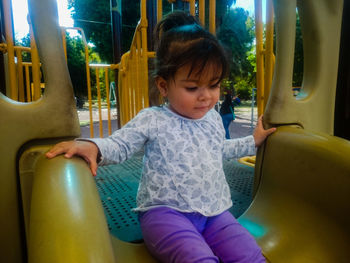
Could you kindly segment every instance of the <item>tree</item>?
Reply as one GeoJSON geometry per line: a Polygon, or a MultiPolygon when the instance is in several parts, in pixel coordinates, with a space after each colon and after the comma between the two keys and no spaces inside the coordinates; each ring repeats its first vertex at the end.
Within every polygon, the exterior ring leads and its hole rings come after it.
{"type": "Polygon", "coordinates": [[[111,28],[110,5],[110,0],[101,0],[97,2],[92,0],[68,0],[68,5],[72,12],[72,17],[74,20],[74,26],[83,28],[85,34],[88,42],[92,43],[96,46],[96,51],[100,56],[102,60],[106,63],[110,63],[112,58],[112,45],[111,28]]]}
{"type": "MultiPolygon", "coordinates": [[[[25,36],[20,40],[15,39],[15,45],[23,46],[26,47],[30,47],[30,35],[28,34],[25,36]]],[[[22,52],[22,61],[25,62],[31,62],[31,53],[29,52],[22,52]]]]}
{"type": "MultiPolygon", "coordinates": [[[[223,21],[223,17],[228,13],[232,5],[236,3],[236,0],[219,0],[217,1],[216,2],[216,26],[219,27],[220,27],[223,21]]],[[[209,1],[207,1],[206,6],[208,7],[209,5],[209,1]]]]}
{"type": "Polygon", "coordinates": [[[223,18],[221,26],[217,29],[217,38],[221,41],[228,51],[229,56],[230,68],[229,78],[234,84],[241,83],[248,83],[250,89],[254,84],[254,73],[253,75],[254,66],[249,58],[253,46],[254,34],[254,20],[249,16],[248,12],[241,8],[236,8],[234,9],[230,9],[223,18]]]}
{"type": "Polygon", "coordinates": [[[296,28],[295,49],[294,61],[293,70],[293,87],[300,87],[302,83],[303,75],[303,48],[301,28],[299,15],[297,12],[296,28]]]}
{"type": "MultiPolygon", "coordinates": [[[[66,36],[67,52],[68,67],[72,82],[74,91],[76,97],[83,98],[87,98],[87,79],[85,67],[86,65],[84,44],[81,38],[78,36],[71,37],[68,33],[66,36]]],[[[90,61],[97,63],[101,62],[99,55],[90,47],[88,47],[89,51],[89,55],[90,61]]],[[[91,86],[92,88],[96,83],[96,79],[94,70],[90,70],[91,86]]],[[[95,89],[92,89],[92,96],[95,97],[96,93],[95,89]]],[[[104,84],[102,84],[100,88],[104,89],[104,84]]]]}
{"type": "Polygon", "coordinates": [[[67,43],[67,51],[68,67],[72,82],[75,96],[80,97],[85,97],[87,93],[86,92],[87,83],[85,67],[84,49],[84,45],[79,37],[70,37],[67,33],[66,37],[67,43]]]}
{"type": "MultiPolygon", "coordinates": [[[[73,11],[72,16],[75,26],[83,28],[86,35],[87,41],[92,43],[96,46],[96,51],[100,56],[102,61],[106,63],[112,63],[113,54],[112,43],[110,3],[110,0],[99,0],[98,3],[93,0],[68,0],[69,6],[73,11]]],[[[129,50],[136,26],[140,18],[140,0],[122,0],[122,39],[121,43],[122,54],[129,50]]]]}
{"type": "MultiPolygon", "coordinates": [[[[81,37],[77,36],[71,37],[67,32],[66,36],[67,58],[68,67],[73,87],[74,93],[76,97],[85,98],[87,97],[87,80],[85,66],[85,53],[84,44],[81,37]]],[[[101,62],[99,55],[89,46],[89,55],[90,61],[97,63],[101,62]]],[[[27,35],[20,40],[21,41],[16,41],[16,45],[22,45],[20,46],[30,47],[30,37],[28,33],[27,35]]],[[[29,52],[23,52],[23,56],[22,58],[24,62],[31,62],[31,56],[29,52]]],[[[91,86],[95,85],[95,72],[91,70],[91,86]]],[[[95,95],[96,91],[93,90],[92,95],[95,95]]],[[[44,79],[41,80],[44,81],[44,79]]]]}

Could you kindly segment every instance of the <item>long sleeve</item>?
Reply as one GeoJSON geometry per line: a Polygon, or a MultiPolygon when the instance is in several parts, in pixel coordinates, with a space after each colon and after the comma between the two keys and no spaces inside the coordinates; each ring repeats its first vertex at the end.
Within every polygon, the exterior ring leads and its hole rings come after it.
{"type": "Polygon", "coordinates": [[[151,126],[152,128],[153,118],[152,111],[148,109],[143,110],[123,127],[115,132],[110,136],[106,138],[102,138],[88,139],[97,145],[101,154],[101,160],[98,165],[105,165],[113,163],[120,163],[126,160],[141,149],[149,137],[150,131],[151,126]]]}
{"type": "Polygon", "coordinates": [[[256,150],[255,148],[255,144],[254,137],[251,135],[246,137],[234,139],[229,139],[224,141],[223,153],[223,157],[224,159],[237,158],[250,155],[255,155],[256,150]]]}

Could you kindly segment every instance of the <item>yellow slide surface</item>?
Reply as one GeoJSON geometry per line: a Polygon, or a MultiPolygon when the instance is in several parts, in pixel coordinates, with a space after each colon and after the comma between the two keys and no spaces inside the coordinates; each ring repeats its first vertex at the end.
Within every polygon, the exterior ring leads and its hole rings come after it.
{"type": "Polygon", "coordinates": [[[27,238],[29,262],[43,263],[52,262],[115,262],[110,237],[100,199],[90,171],[85,162],[81,158],[66,159],[62,156],[49,160],[43,156],[49,147],[34,147],[24,153],[20,161],[20,175],[22,194],[24,201],[23,205],[27,238]]]}
{"type": "Polygon", "coordinates": [[[350,141],[321,133],[309,132],[297,127],[280,127],[277,132],[270,137],[264,147],[258,152],[256,168],[260,173],[256,178],[261,178],[255,198],[250,208],[239,220],[254,235],[268,260],[272,262],[295,263],[348,262],[348,255],[350,248],[350,218],[349,214],[350,208],[350,141]]]}
{"type": "Polygon", "coordinates": [[[61,156],[49,160],[43,155],[51,146],[34,146],[24,152],[20,160],[20,177],[27,241],[29,262],[37,263],[58,262],[105,262],[155,262],[149,254],[143,244],[134,244],[123,242],[110,235],[99,195],[95,183],[88,166],[85,161],[76,157],[69,160],[61,156]]]}

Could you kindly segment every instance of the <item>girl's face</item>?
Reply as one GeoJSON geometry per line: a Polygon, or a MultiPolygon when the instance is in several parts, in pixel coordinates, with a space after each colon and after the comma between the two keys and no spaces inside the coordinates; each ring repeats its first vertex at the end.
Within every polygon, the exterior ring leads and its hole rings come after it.
{"type": "Polygon", "coordinates": [[[167,81],[161,77],[158,77],[156,81],[157,86],[162,96],[168,99],[170,109],[181,116],[192,119],[200,119],[210,110],[214,107],[218,100],[220,95],[220,83],[217,82],[220,78],[220,71],[216,70],[213,65],[209,65],[202,71],[198,75],[196,71],[192,72],[190,76],[188,76],[190,66],[181,67],[176,73],[173,79],[167,81]]]}

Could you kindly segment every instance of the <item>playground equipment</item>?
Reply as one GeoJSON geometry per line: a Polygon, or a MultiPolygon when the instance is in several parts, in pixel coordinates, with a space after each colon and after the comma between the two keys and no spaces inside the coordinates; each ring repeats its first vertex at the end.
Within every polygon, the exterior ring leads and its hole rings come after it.
{"type": "MultiPolygon", "coordinates": [[[[343,1],[320,0],[275,0],[274,5],[277,33],[277,49],[275,71],[271,92],[265,113],[265,125],[278,126],[277,130],[259,150],[256,161],[255,175],[254,202],[239,220],[256,238],[269,262],[348,262],[347,254],[350,247],[349,206],[350,190],[350,141],[333,136],[334,111],[343,6],[343,1]],[[304,36],[305,64],[304,78],[302,90],[306,97],[294,97],[291,91],[292,69],[296,6],[299,11],[304,36]]],[[[122,241],[109,234],[95,183],[85,162],[78,158],[69,160],[59,157],[49,160],[44,157],[44,152],[54,143],[79,136],[79,125],[74,105],[74,98],[65,59],[61,33],[56,20],[57,13],[55,0],[29,0],[30,14],[45,79],[46,91],[41,99],[28,104],[16,102],[0,94],[0,136],[1,140],[0,157],[0,242],[0,262],[7,262],[155,262],[142,244],[133,244],[122,241]]],[[[343,16],[349,15],[349,4],[347,4],[343,16]]]]}
{"type": "Polygon", "coordinates": [[[111,83],[110,81],[109,92],[109,98],[111,105],[112,106],[116,106],[117,101],[116,90],[115,92],[116,88],[115,83],[113,80],[111,83]]]}
{"type": "MultiPolygon", "coordinates": [[[[140,20],[135,31],[129,52],[127,52],[113,64],[91,64],[89,56],[88,46],[83,29],[78,27],[62,27],[63,48],[67,59],[66,46],[66,32],[74,30],[80,33],[84,48],[86,78],[87,78],[87,98],[89,110],[90,137],[94,137],[94,121],[92,107],[93,103],[92,98],[92,90],[96,89],[98,106],[99,136],[104,137],[103,130],[101,107],[101,86],[109,87],[109,79],[114,80],[114,74],[118,76],[118,82],[116,86],[118,101],[118,127],[123,125],[136,115],[141,109],[151,104],[160,104],[159,98],[152,98],[152,91],[149,91],[149,86],[151,82],[149,76],[149,65],[156,54],[152,51],[152,30],[156,21],[159,21],[162,17],[162,13],[163,5],[162,1],[146,1],[142,0],[140,6],[140,20]],[[91,71],[94,71],[96,77],[94,86],[92,86],[91,71]],[[149,9],[156,9],[157,13],[156,17],[149,9]]],[[[7,51],[9,75],[8,81],[11,82],[6,87],[6,95],[11,98],[23,102],[27,102],[38,100],[42,95],[40,87],[45,85],[45,83],[40,83],[41,78],[40,63],[38,55],[32,27],[29,19],[30,24],[31,48],[19,46],[14,46],[12,36],[13,34],[11,5],[10,0],[3,0],[4,10],[7,10],[5,18],[6,43],[0,45],[0,50],[7,51]],[[27,52],[31,54],[32,62],[22,62],[22,52],[27,52]],[[25,77],[22,76],[25,69],[25,77]]],[[[209,17],[206,21],[205,10],[206,2],[202,0],[197,1],[197,7],[194,0],[168,0],[173,8],[188,9],[193,16],[197,11],[199,20],[204,26],[207,22],[210,32],[215,33],[215,0],[209,0],[209,17]]],[[[109,97],[107,93],[106,99],[108,112],[108,134],[111,135],[111,121],[109,97]]],[[[110,3],[117,6],[112,7],[112,16],[117,16],[121,12],[120,7],[115,0],[110,3]]],[[[113,26],[114,31],[119,31],[120,22],[116,22],[116,26],[113,26]]],[[[258,51],[261,55],[269,53],[261,49],[258,51]]],[[[113,37],[115,41],[120,42],[116,33],[113,37]]],[[[257,99],[263,101],[264,97],[262,93],[257,99]]],[[[120,53],[120,47],[116,47],[117,53],[120,53]]],[[[258,28],[262,27],[262,23],[260,20],[258,28]]],[[[119,19],[113,18],[113,23],[119,19]]],[[[262,77],[266,80],[272,78],[262,77]]],[[[257,105],[264,105],[261,102],[257,105]]],[[[262,67],[259,71],[263,71],[262,67]]]]}
{"type": "MultiPolygon", "coordinates": [[[[34,102],[26,104],[15,102],[0,94],[0,107],[1,115],[0,119],[1,141],[2,146],[0,152],[1,159],[0,163],[1,171],[0,202],[1,242],[1,262],[21,262],[25,261],[29,245],[26,241],[31,233],[25,229],[25,225],[29,226],[33,221],[24,222],[22,200],[21,187],[18,170],[18,161],[23,151],[35,140],[43,140],[47,138],[72,137],[78,136],[80,132],[77,116],[74,106],[74,98],[62,47],[59,30],[52,15],[57,13],[52,1],[30,1],[30,7],[32,11],[32,19],[36,32],[36,36],[42,40],[39,45],[46,81],[46,91],[43,98],[34,102]],[[26,230],[29,235],[25,235],[26,230]],[[48,45],[44,43],[53,43],[48,45]]],[[[28,180],[30,176],[23,179],[28,180]]]]}
{"type": "MultiPolygon", "coordinates": [[[[281,126],[267,141],[264,146],[260,148],[257,156],[255,189],[256,195],[250,208],[240,219],[243,225],[247,222],[264,230],[255,235],[268,260],[272,262],[344,262],[348,260],[346,254],[350,247],[349,228],[348,223],[349,219],[350,177],[350,142],[333,136],[335,99],[343,6],[343,1],[281,1],[273,1],[276,17],[277,45],[276,64],[273,82],[264,117],[265,121],[270,125],[281,126]],[[298,8],[303,31],[304,49],[304,77],[302,90],[306,97],[294,97],[290,91],[292,81],[296,7],[298,8]]],[[[347,5],[343,17],[349,12],[349,5],[347,5]]]]}

